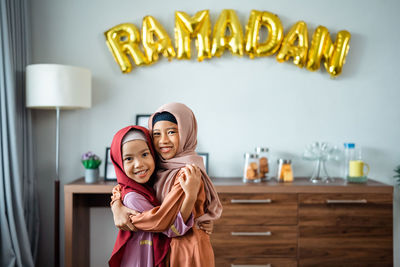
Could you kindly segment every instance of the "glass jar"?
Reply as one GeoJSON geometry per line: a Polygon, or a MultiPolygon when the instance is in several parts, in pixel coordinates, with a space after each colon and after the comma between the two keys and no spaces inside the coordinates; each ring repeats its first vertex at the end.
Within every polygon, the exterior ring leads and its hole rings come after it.
{"type": "Polygon", "coordinates": [[[258,155],[253,153],[245,153],[244,173],[243,176],[243,182],[259,182],[262,180],[259,178],[258,169],[258,155]]]}
{"type": "Polygon", "coordinates": [[[345,143],[345,173],[347,182],[354,183],[366,183],[368,179],[367,176],[370,168],[368,164],[364,161],[362,157],[361,148],[355,148],[354,143],[345,143]]]}
{"type": "Polygon", "coordinates": [[[269,167],[269,149],[265,147],[256,147],[256,153],[258,156],[258,165],[259,169],[258,170],[260,179],[262,180],[266,180],[268,179],[269,167]]]}
{"type": "Polygon", "coordinates": [[[278,182],[293,182],[293,172],[291,164],[291,160],[285,159],[278,159],[277,164],[278,162],[278,166],[277,177],[278,182]]]}

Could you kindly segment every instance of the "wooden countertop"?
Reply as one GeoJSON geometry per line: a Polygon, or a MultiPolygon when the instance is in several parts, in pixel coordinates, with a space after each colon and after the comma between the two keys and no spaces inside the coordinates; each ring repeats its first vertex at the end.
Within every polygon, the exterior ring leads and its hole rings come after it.
{"type": "MultiPolygon", "coordinates": [[[[336,178],[334,182],[330,183],[320,183],[314,184],[309,182],[309,178],[299,177],[294,179],[294,183],[277,183],[276,181],[272,181],[257,183],[243,183],[241,178],[211,178],[216,188],[218,193],[386,193],[393,194],[393,186],[389,185],[369,179],[365,184],[347,183],[344,179],[336,178]]],[[[72,192],[75,194],[84,193],[103,194],[101,193],[110,194],[112,189],[116,184],[116,181],[105,181],[102,179],[93,184],[86,184],[83,178],[80,178],[64,186],[64,192],[72,192]]]]}
{"type": "Polygon", "coordinates": [[[279,183],[275,181],[271,181],[256,183],[243,183],[241,178],[214,178],[212,180],[216,188],[219,193],[388,193],[393,194],[393,186],[381,183],[370,179],[365,183],[358,184],[356,183],[348,183],[343,179],[335,177],[334,182],[328,183],[317,183],[315,184],[309,181],[310,178],[300,177],[296,177],[292,183],[279,183]]]}
{"type": "Polygon", "coordinates": [[[83,194],[91,194],[89,193],[98,194],[105,194],[109,193],[111,195],[112,188],[118,183],[115,181],[104,181],[103,177],[100,177],[99,181],[98,182],[89,184],[84,182],[84,177],[81,177],[74,181],[65,185],[64,186],[64,192],[66,193],[83,194]]]}

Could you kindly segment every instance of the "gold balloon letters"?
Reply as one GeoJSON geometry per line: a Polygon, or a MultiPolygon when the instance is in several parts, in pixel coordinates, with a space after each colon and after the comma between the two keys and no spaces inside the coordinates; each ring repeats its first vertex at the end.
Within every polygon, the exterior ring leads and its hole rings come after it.
{"type": "Polygon", "coordinates": [[[283,27],[279,18],[275,15],[266,11],[262,12],[254,10],[252,10],[250,14],[249,20],[246,29],[246,45],[245,49],[248,54],[250,58],[258,57],[267,56],[274,54],[279,48],[281,44],[283,37],[283,27]],[[268,30],[268,37],[265,43],[259,44],[259,33],[262,26],[266,27],[268,30]]]}
{"type": "Polygon", "coordinates": [[[165,30],[162,26],[154,17],[150,16],[143,17],[142,35],[143,45],[148,62],[152,63],[158,61],[158,56],[160,53],[170,61],[176,54],[174,49],[170,38],[165,30]]]}
{"type": "Polygon", "coordinates": [[[229,48],[229,49],[233,55],[242,56],[243,54],[243,31],[239,20],[234,10],[223,10],[220,15],[214,27],[213,37],[212,44],[212,56],[220,57],[224,53],[225,48],[229,48]]]}
{"type": "Polygon", "coordinates": [[[128,23],[120,24],[105,32],[106,42],[120,68],[123,73],[129,73],[132,69],[132,65],[128,57],[128,55],[133,59],[134,63],[138,66],[148,64],[148,62],[146,58],[139,48],[140,38],[139,30],[137,29],[135,25],[128,23]]]}
{"type": "Polygon", "coordinates": [[[271,56],[277,52],[276,58],[279,63],[292,59],[294,64],[301,68],[305,66],[308,71],[315,71],[320,69],[322,59],[326,70],[333,78],[340,75],[348,53],[351,34],[345,30],[338,32],[334,44],[332,41],[328,29],[323,26],[318,26],[313,33],[310,48],[309,47],[307,24],[302,20],[294,24],[284,37],[283,26],[278,16],[266,11],[251,10],[244,34],[238,16],[234,10],[226,9],[221,12],[214,26],[211,38],[211,24],[209,10],[199,11],[192,17],[186,13],[179,11],[175,12],[175,43],[176,53],[172,43],[171,39],[161,24],[153,16],[147,16],[143,18],[141,35],[136,26],[130,23],[124,23],[113,27],[104,33],[107,45],[120,68],[123,73],[128,73],[132,71],[133,63],[137,66],[148,65],[158,61],[160,54],[170,60],[175,57],[180,60],[191,58],[191,39],[196,39],[197,60],[202,61],[209,58],[222,56],[227,48],[235,56],[242,56],[245,52],[250,58],[271,56]],[[267,38],[263,43],[260,39],[261,31],[264,26],[267,32],[267,38]]]}
{"type": "Polygon", "coordinates": [[[327,28],[323,26],[319,26],[315,31],[312,38],[311,46],[309,52],[307,63],[307,70],[314,71],[320,69],[320,62],[323,57],[324,59],[324,64],[325,68],[332,77],[335,77],[339,75],[345,62],[345,59],[349,49],[350,33],[346,31],[340,31],[337,35],[336,41],[333,45],[327,28]]]}
{"type": "Polygon", "coordinates": [[[194,17],[190,17],[186,13],[177,11],[175,14],[175,43],[177,50],[177,59],[191,59],[191,48],[190,43],[192,38],[196,37],[196,46],[198,53],[197,57],[198,61],[202,61],[205,58],[211,58],[210,42],[211,24],[208,10],[198,12],[194,17]]]}
{"type": "Polygon", "coordinates": [[[288,60],[293,56],[293,63],[299,67],[302,68],[306,62],[308,49],[308,35],[306,23],[301,21],[295,24],[284,38],[281,48],[277,55],[278,62],[283,62],[288,60]],[[297,43],[297,45],[294,44],[297,43]]]}

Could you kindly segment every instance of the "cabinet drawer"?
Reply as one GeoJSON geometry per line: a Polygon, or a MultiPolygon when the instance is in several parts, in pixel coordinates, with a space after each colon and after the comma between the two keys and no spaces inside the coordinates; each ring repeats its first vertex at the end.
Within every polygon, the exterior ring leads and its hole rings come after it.
{"type": "Polygon", "coordinates": [[[392,224],[392,195],[388,194],[299,194],[299,226],[359,226],[372,227],[392,224]]]}
{"type": "Polygon", "coordinates": [[[299,266],[391,266],[393,262],[392,234],[392,194],[349,194],[299,194],[299,266]]]}
{"type": "Polygon", "coordinates": [[[295,258],[291,259],[279,258],[255,258],[257,257],[249,258],[232,258],[226,257],[228,258],[224,258],[220,257],[222,258],[216,258],[215,262],[215,266],[220,267],[297,267],[297,262],[295,258]]]}
{"type": "Polygon", "coordinates": [[[338,194],[334,193],[326,193],[322,194],[299,194],[299,203],[302,204],[367,204],[365,203],[372,204],[392,204],[392,194],[387,194],[365,193],[342,193],[338,194]]]}
{"type": "Polygon", "coordinates": [[[299,227],[299,250],[300,266],[391,266],[393,262],[393,256],[392,226],[372,227],[343,227],[303,226],[299,227]]]}
{"type": "Polygon", "coordinates": [[[211,240],[216,258],[225,257],[264,257],[268,256],[277,257],[296,257],[297,251],[297,226],[225,226],[221,225],[215,227],[214,232],[211,236],[211,240]]]}
{"type": "Polygon", "coordinates": [[[372,249],[368,250],[359,250],[356,248],[345,251],[342,249],[334,248],[328,249],[330,250],[316,248],[318,249],[311,250],[306,254],[304,253],[300,254],[298,266],[302,267],[311,266],[316,267],[314,266],[335,267],[339,266],[352,267],[393,267],[393,258],[391,255],[394,251],[388,252],[376,251],[372,249]]]}
{"type": "Polygon", "coordinates": [[[222,217],[215,223],[223,225],[297,225],[297,194],[234,194],[224,193],[219,195],[221,201],[223,206],[223,210],[222,217]]]}

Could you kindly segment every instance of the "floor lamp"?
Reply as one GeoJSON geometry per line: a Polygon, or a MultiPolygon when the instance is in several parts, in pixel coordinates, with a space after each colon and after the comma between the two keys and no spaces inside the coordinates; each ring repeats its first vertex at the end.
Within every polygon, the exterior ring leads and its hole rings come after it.
{"type": "Polygon", "coordinates": [[[26,71],[26,105],[28,108],[45,109],[56,109],[56,176],[54,182],[54,253],[54,266],[59,266],[60,262],[60,209],[59,205],[60,197],[59,162],[60,120],[60,109],[66,109],[91,108],[91,72],[87,69],[78,67],[54,64],[35,64],[27,66],[26,71]]]}

